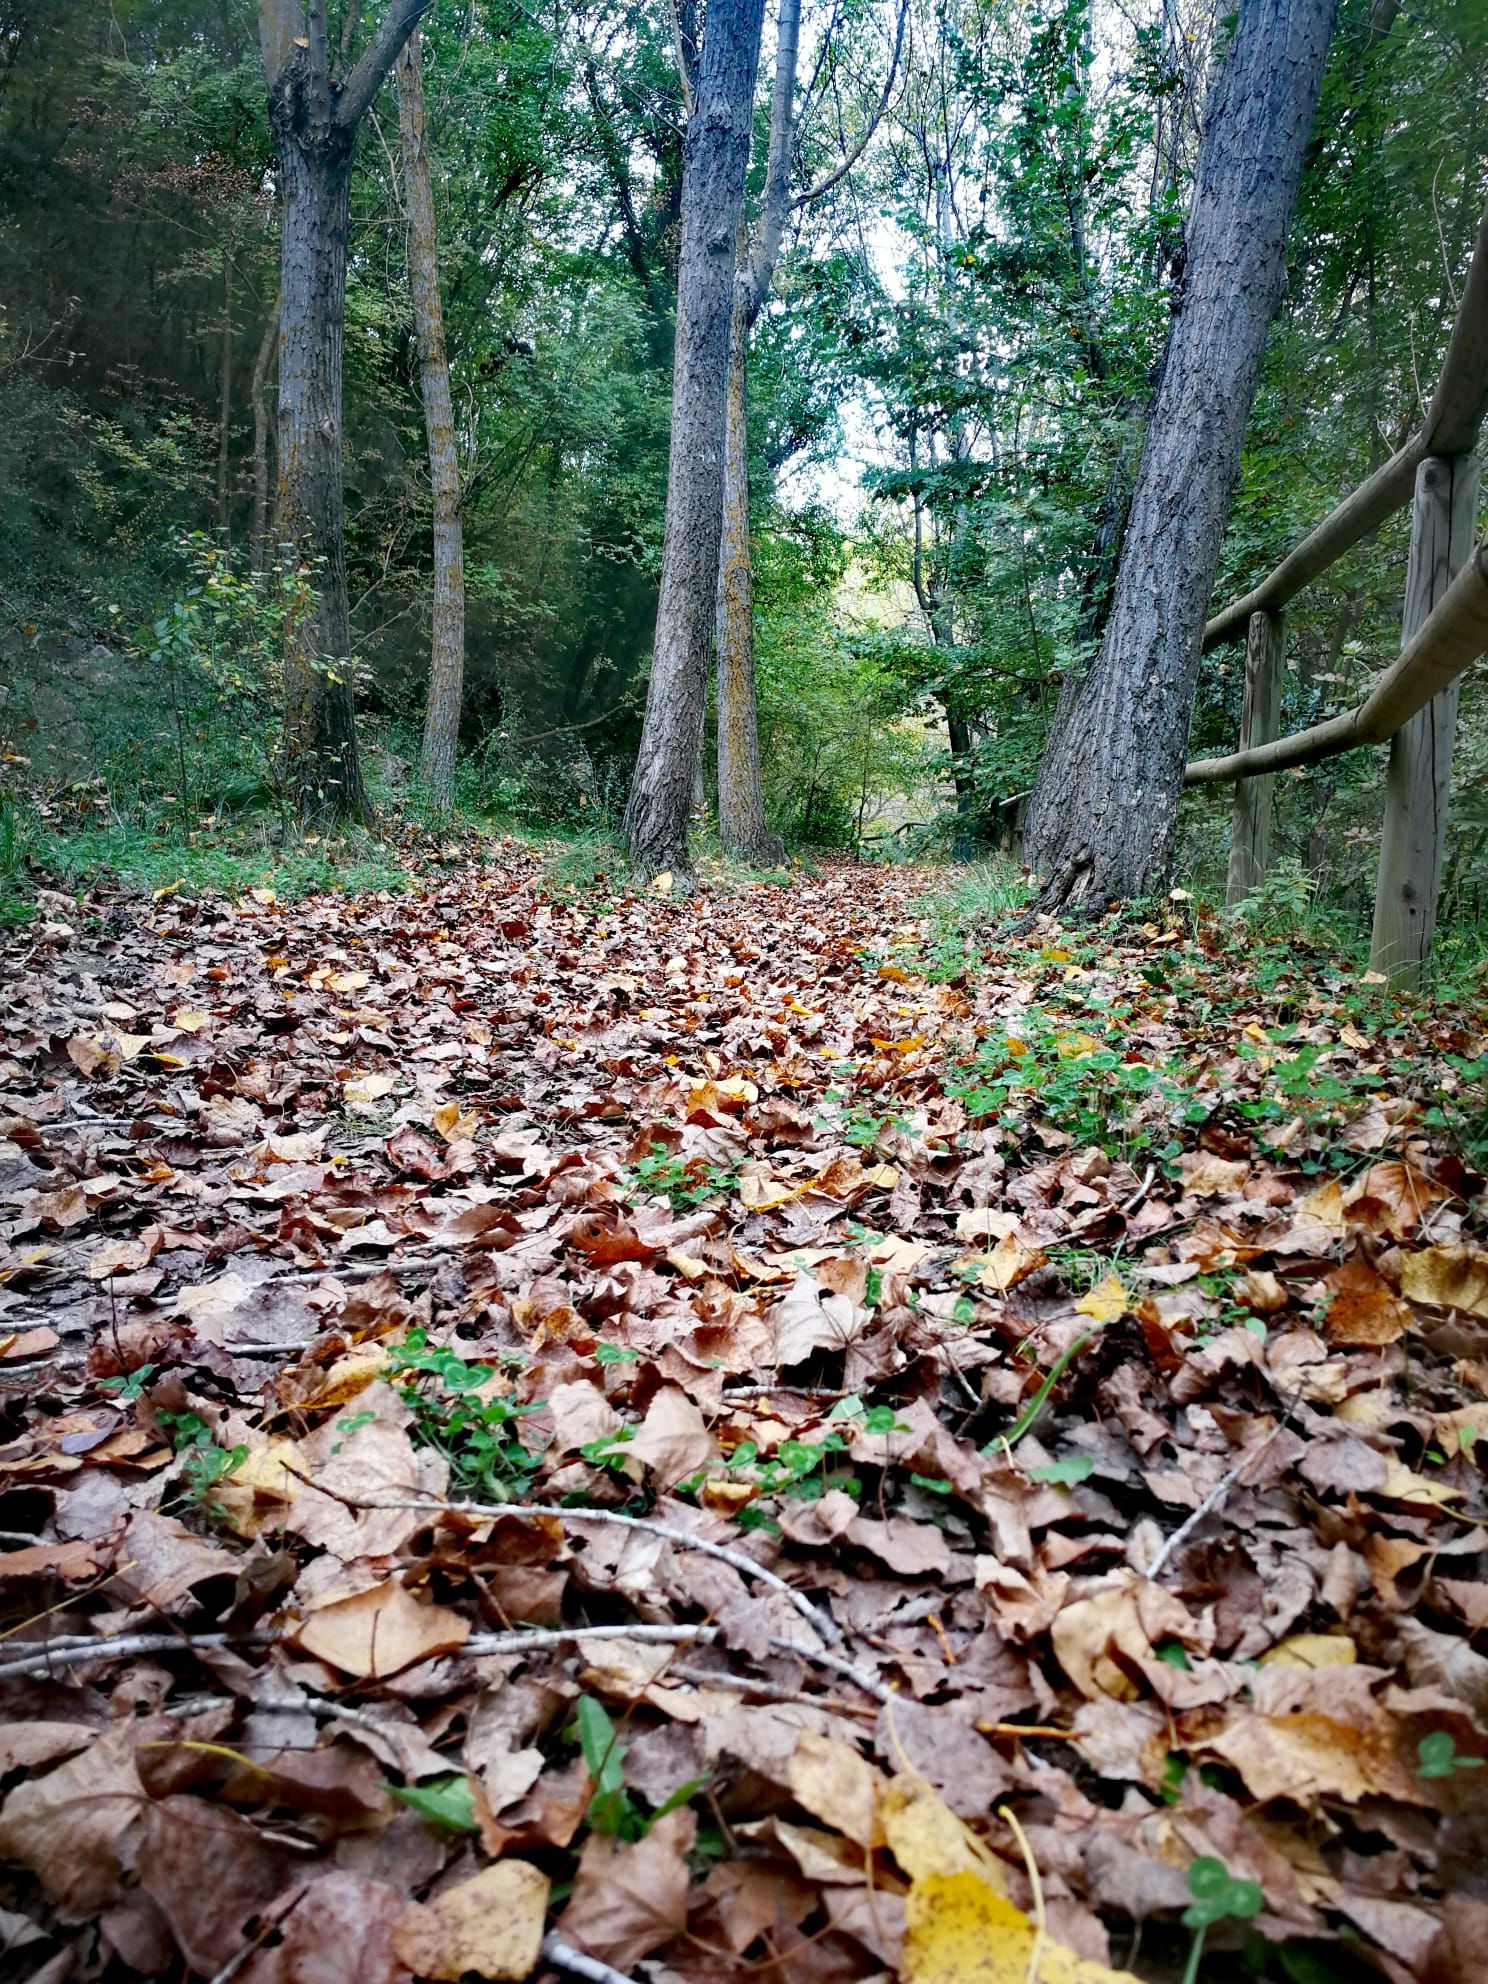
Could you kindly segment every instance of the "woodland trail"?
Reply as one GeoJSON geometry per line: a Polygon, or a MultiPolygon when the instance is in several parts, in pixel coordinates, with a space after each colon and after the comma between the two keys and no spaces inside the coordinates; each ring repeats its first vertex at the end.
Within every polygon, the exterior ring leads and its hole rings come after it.
{"type": "Polygon", "coordinates": [[[1463,1984],[1488,1970],[1488,1591],[1482,1553],[1488,1382],[1481,1011],[1408,1015],[1326,959],[1223,932],[1180,893],[1154,923],[938,939],[924,872],[848,869],[700,895],[547,894],[534,856],[512,843],[410,895],[218,902],[94,895],[52,939],[12,942],[0,1044],[0,1861],[0,1954],[15,1977],[384,1984],[463,1975],[1091,1984],[1117,1977],[1463,1984]]]}

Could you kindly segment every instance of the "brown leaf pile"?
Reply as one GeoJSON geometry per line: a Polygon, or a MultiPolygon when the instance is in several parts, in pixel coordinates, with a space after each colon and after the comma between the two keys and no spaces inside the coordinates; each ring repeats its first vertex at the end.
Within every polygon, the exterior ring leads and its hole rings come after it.
{"type": "Polygon", "coordinates": [[[45,1980],[196,1976],[278,1984],[610,1974],[694,1984],[758,1975],[800,1980],[1176,1979],[1190,1950],[1188,1869],[1208,1857],[1262,1890],[1260,1913],[1210,1928],[1203,1976],[1459,1984],[1488,1975],[1488,1612],[1480,1442],[1488,1439],[1488,1262],[1466,1121],[1481,1019],[1455,1012],[1412,1022],[1315,960],[1239,950],[1203,922],[989,939],[971,968],[936,953],[917,906],[928,878],[851,870],[695,898],[550,898],[519,848],[416,894],[300,903],[89,900],[69,941],[14,939],[0,1049],[0,1859],[0,1971],[45,1980]]]}

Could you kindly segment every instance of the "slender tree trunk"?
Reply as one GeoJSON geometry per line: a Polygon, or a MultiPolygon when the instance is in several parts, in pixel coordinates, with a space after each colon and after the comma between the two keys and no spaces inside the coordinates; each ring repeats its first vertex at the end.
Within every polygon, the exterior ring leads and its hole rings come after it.
{"type": "MultiPolygon", "coordinates": [[[[1269,741],[1279,735],[1282,707],[1285,630],[1280,613],[1256,613],[1249,620],[1241,726],[1241,748],[1269,741]]],[[[1235,906],[1253,892],[1269,871],[1274,799],[1274,777],[1264,776],[1237,781],[1233,798],[1226,894],[1227,907],[1235,906]]]]}
{"type": "MultiPolygon", "coordinates": [[[[1432,950],[1445,842],[1460,675],[1394,734],[1391,743],[1371,948],[1371,969],[1385,974],[1393,986],[1418,986],[1432,950]]],[[[1479,475],[1476,461],[1468,456],[1427,458],[1417,470],[1402,638],[1408,643],[1438,603],[1473,549],[1479,475]]]]}
{"type": "Polygon", "coordinates": [[[686,140],[666,525],[659,604],[645,720],[625,821],[632,860],[642,876],[689,870],[688,825],[705,709],[707,667],[715,629],[722,513],[724,432],[733,281],[764,0],[710,0],[693,111],[686,140]]]}
{"type": "Polygon", "coordinates": [[[225,540],[231,524],[229,475],[232,398],[231,385],[233,350],[233,285],[234,267],[233,244],[230,237],[223,251],[223,311],[220,345],[220,377],[217,476],[217,522],[219,531],[225,540]]]}
{"type": "Polygon", "coordinates": [[[387,0],[381,23],[345,80],[333,79],[323,0],[259,0],[258,12],[270,126],[275,140],[280,172],[281,268],[276,533],[282,555],[307,567],[315,605],[294,629],[285,658],[284,774],[302,822],[369,817],[356,734],[344,539],[342,468],[342,371],[350,180],[356,131],[409,36],[433,0],[387,0]]]}
{"type": "Polygon", "coordinates": [[[773,866],[784,859],[784,842],[766,823],[758,735],[753,627],[753,605],[748,486],[747,397],[747,350],[751,319],[748,285],[735,283],[730,335],[725,428],[722,535],[718,593],[717,758],[719,832],[725,850],[737,859],[759,866],[773,866]]]}
{"type": "Polygon", "coordinates": [[[270,566],[269,450],[273,423],[268,394],[268,372],[278,346],[280,318],[280,302],[277,293],[255,356],[251,385],[251,397],[253,417],[253,503],[250,546],[251,567],[256,577],[265,574],[270,566]]]}
{"type": "Polygon", "coordinates": [[[464,591],[460,477],[438,273],[434,204],[427,148],[420,38],[415,30],[398,60],[397,79],[408,220],[408,264],[419,350],[431,480],[433,534],[432,644],[429,686],[421,756],[422,775],[439,808],[450,807],[461,715],[464,663],[464,591]]]}
{"type": "Polygon", "coordinates": [[[1187,735],[1199,669],[1204,617],[1218,560],[1225,515],[1269,326],[1284,283],[1286,240],[1338,0],[1240,0],[1232,42],[1208,105],[1186,242],[1185,274],[1134,495],[1114,601],[1100,652],[1044,758],[1029,811],[1027,849],[1050,906],[1140,896],[1167,884],[1173,859],[1187,735]]]}

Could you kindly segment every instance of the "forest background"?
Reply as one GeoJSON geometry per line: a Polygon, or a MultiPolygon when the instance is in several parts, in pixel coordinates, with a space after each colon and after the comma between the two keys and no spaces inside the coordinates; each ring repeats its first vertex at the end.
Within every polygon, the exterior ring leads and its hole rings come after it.
{"type": "MultiPolygon", "coordinates": [[[[1203,2],[815,0],[804,9],[793,187],[780,255],[749,353],[749,460],[759,712],[767,817],[792,849],[973,854],[998,840],[1032,779],[1063,680],[1097,645],[1174,299],[1206,92],[1227,25],[1203,2]]],[[[110,865],[153,882],[384,873],[397,859],[369,835],[302,835],[278,787],[279,670],[294,585],[253,583],[272,559],[278,259],[275,156],[251,0],[0,0],[0,729],[6,741],[0,843],[10,917],[26,917],[37,864],[66,879],[110,865]]],[[[422,64],[464,544],[466,685],[454,795],[459,811],[604,844],[619,819],[641,728],[662,550],[683,152],[686,10],[446,0],[422,24],[422,64]]],[[[1240,592],[1419,424],[1446,343],[1484,196],[1485,0],[1345,0],[1333,42],[1214,597],[1240,592]]],[[[345,484],[352,655],[373,797],[384,820],[421,817],[417,743],[429,678],[432,505],[397,94],[375,100],[355,151],[345,339],[345,484]]],[[[1326,913],[1345,942],[1368,933],[1384,753],[1361,750],[1281,781],[1268,916],[1326,913]]],[[[1405,514],[1336,565],[1289,613],[1284,731],[1351,705],[1398,651],[1405,514]]],[[[1478,955],[1488,869],[1488,711],[1470,678],[1458,738],[1439,959],[1478,955]]],[[[1207,656],[1189,745],[1195,754],[1232,747],[1239,727],[1244,655],[1233,645],[1207,656]]],[[[1220,891],[1230,802],[1223,789],[1185,800],[1182,880],[1220,891]]],[[[767,21],[749,184],[752,216],[765,188],[772,27],[767,21]]]]}

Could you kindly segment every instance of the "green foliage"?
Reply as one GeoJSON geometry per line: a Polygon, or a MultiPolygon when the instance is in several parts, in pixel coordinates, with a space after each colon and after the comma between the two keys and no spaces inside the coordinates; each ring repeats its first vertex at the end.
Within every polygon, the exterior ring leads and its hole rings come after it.
{"type": "Polygon", "coordinates": [[[1485,1768],[1485,1759],[1457,1753],[1454,1737],[1447,1731],[1433,1731],[1417,1743],[1417,1773],[1424,1778],[1448,1778],[1459,1772],[1485,1768]]]}
{"type": "Polygon", "coordinates": [[[648,1812],[626,1786],[624,1769],[627,1749],[604,1705],[595,1697],[583,1695],[577,1701],[569,1735],[577,1742],[594,1787],[585,1816],[593,1832],[632,1843],[644,1837],[659,1819],[690,1801],[710,1780],[706,1774],[679,1785],[654,1811],[648,1812]]]}
{"type": "Polygon", "coordinates": [[[1078,1147],[1095,1146],[1126,1159],[1145,1154],[1168,1155],[1177,1123],[1203,1121],[1208,1108],[1187,1090],[1176,1074],[1150,1064],[1122,1043],[1118,1014],[1109,1015],[1112,1030],[1100,1038],[1088,1030],[1089,1024],[1049,1007],[1031,1007],[1021,1036],[989,1035],[946,1073],[945,1092],[962,1102],[973,1121],[992,1120],[1022,1140],[1044,1124],[1073,1138],[1078,1147]]]}
{"type": "Polygon", "coordinates": [[[398,1388],[414,1415],[412,1434],[416,1443],[434,1448],[449,1462],[452,1485],[471,1499],[498,1500],[521,1499],[538,1472],[541,1458],[529,1452],[518,1438],[518,1421],[541,1407],[514,1403],[506,1395],[489,1390],[500,1376],[493,1366],[468,1362],[452,1347],[430,1345],[426,1331],[415,1327],[391,1352],[393,1374],[411,1380],[398,1388]]]}
{"type": "Polygon", "coordinates": [[[480,1831],[475,1811],[473,1787],[468,1776],[462,1771],[433,1776],[413,1785],[387,1787],[391,1796],[439,1829],[456,1833],[480,1831]]]}
{"type": "Polygon", "coordinates": [[[649,1153],[630,1166],[629,1173],[632,1182],[631,1201],[636,1204],[657,1196],[666,1196],[675,1212],[701,1205],[732,1190],[738,1178],[738,1166],[715,1164],[700,1158],[673,1157],[661,1142],[653,1145],[649,1153]]]}
{"type": "Polygon", "coordinates": [[[1224,1862],[1212,1856],[1202,1856],[1191,1862],[1187,1876],[1187,1885],[1193,1900],[1181,1919],[1194,1933],[1183,1984],[1197,1984],[1206,1933],[1209,1928],[1227,1919],[1252,1920],[1263,1907],[1263,1891],[1258,1883],[1231,1875],[1224,1862]]]}
{"type": "Polygon", "coordinates": [[[180,1477],[185,1495],[209,1516],[221,1519],[226,1512],[215,1497],[215,1489],[247,1460],[248,1448],[240,1444],[226,1450],[218,1445],[209,1424],[195,1411],[176,1412],[166,1410],[157,1414],[160,1425],[171,1439],[180,1461],[180,1477]]]}

